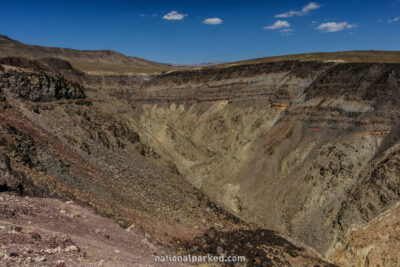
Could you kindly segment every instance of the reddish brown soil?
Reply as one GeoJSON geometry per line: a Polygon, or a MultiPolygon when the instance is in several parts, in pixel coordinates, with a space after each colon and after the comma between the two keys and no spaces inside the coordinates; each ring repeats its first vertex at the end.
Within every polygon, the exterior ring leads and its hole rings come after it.
{"type": "MultiPolygon", "coordinates": [[[[154,254],[159,253],[165,254],[169,252],[151,241],[146,233],[132,227],[126,230],[117,225],[113,220],[101,217],[88,210],[70,202],[63,202],[55,199],[43,198],[20,197],[6,194],[0,194],[0,256],[1,266],[158,266],[162,264],[154,262],[154,254]]],[[[163,264],[163,266],[177,266],[175,265],[163,264]]]]}

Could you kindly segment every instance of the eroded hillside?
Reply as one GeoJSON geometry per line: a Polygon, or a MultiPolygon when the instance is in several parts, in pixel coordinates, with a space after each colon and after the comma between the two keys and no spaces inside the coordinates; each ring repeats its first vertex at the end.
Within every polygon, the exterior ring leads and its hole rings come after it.
{"type": "Polygon", "coordinates": [[[251,221],[260,226],[280,231],[313,247],[325,255],[351,228],[361,227],[399,201],[400,192],[399,137],[400,64],[359,63],[331,63],[287,61],[191,71],[174,72],[154,77],[147,77],[145,81],[118,91],[118,96],[140,111],[130,117],[140,135],[161,157],[170,159],[177,167],[179,173],[213,200],[246,221],[251,221]]]}
{"type": "MultiPolygon", "coordinates": [[[[0,124],[0,151],[2,155],[0,190],[10,193],[71,200],[81,205],[89,207],[99,214],[113,219],[123,227],[134,227],[138,233],[167,250],[182,254],[189,253],[201,255],[229,255],[233,253],[246,256],[248,265],[274,266],[313,265],[333,266],[311,248],[275,231],[263,229],[249,221],[242,220],[221,208],[220,204],[216,204],[203,192],[209,193],[201,186],[196,188],[187,181],[195,181],[177,160],[174,150],[168,147],[170,141],[145,124],[163,128],[166,121],[153,120],[148,111],[154,107],[143,100],[134,104],[130,98],[148,82],[160,82],[165,77],[154,75],[128,76],[89,76],[75,70],[68,64],[59,60],[32,61],[15,58],[1,59],[0,72],[1,103],[0,124]]],[[[20,214],[14,210],[6,224],[18,224],[15,220],[20,214]]],[[[197,157],[196,148],[189,149],[185,151],[197,157]]],[[[10,252],[6,246],[5,257],[10,261],[10,252]]],[[[166,105],[167,109],[174,113],[173,106],[166,105]]],[[[35,209],[34,205],[26,209],[28,213],[35,209]]],[[[13,207],[16,203],[10,202],[5,207],[13,207]]],[[[76,261],[78,255],[71,255],[76,261]]],[[[195,138],[192,145],[197,146],[195,138]]],[[[187,101],[189,106],[195,103],[187,101]]],[[[41,200],[35,200],[40,206],[41,200]]],[[[16,225],[23,228],[27,226],[16,225]]]]}
{"type": "Polygon", "coordinates": [[[124,73],[159,72],[176,68],[171,65],[151,61],[136,57],[127,56],[112,50],[80,50],[65,48],[51,47],[25,44],[10,38],[4,35],[0,35],[0,57],[21,57],[32,60],[39,60],[43,59],[54,58],[68,61],[77,69],[89,73],[97,73],[120,74],[124,73]]]}
{"type": "MultiPolygon", "coordinates": [[[[59,61],[30,61],[3,59],[0,74],[2,109],[0,116],[1,152],[9,156],[13,169],[25,175],[23,187],[31,194],[75,200],[128,227],[133,223],[160,243],[169,244],[178,251],[206,254],[218,249],[222,253],[244,253],[257,264],[272,265],[304,265],[322,262],[317,253],[292,240],[301,241],[339,264],[364,264],[371,256],[375,262],[394,265],[400,260],[392,253],[398,245],[399,229],[395,227],[388,237],[391,242],[353,239],[361,228],[369,233],[375,231],[385,240],[385,227],[373,222],[389,210],[394,210],[400,195],[400,144],[399,139],[400,65],[381,63],[351,63],[286,61],[143,75],[86,75],[59,61]],[[277,231],[291,238],[289,243],[276,233],[266,229],[277,231]]],[[[6,185],[7,190],[19,191],[17,184],[6,185]]]]}

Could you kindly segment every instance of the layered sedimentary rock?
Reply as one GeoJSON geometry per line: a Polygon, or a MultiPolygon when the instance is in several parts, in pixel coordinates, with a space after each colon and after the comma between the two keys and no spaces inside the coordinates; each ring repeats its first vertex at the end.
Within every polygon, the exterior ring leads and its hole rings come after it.
{"type": "Polygon", "coordinates": [[[363,225],[398,201],[400,194],[400,168],[396,161],[399,155],[400,77],[400,64],[296,62],[290,61],[167,73],[159,76],[149,77],[141,83],[119,91],[120,98],[125,98],[140,111],[134,118],[137,129],[143,139],[154,147],[159,156],[171,159],[185,178],[215,201],[244,219],[255,222],[261,226],[278,230],[306,243],[323,253],[327,252],[351,227],[363,225]]]}
{"type": "MultiPolygon", "coordinates": [[[[284,235],[303,242],[339,263],[365,262],[368,252],[352,258],[340,249],[344,246],[355,244],[354,251],[362,251],[369,241],[354,243],[349,231],[372,225],[374,218],[393,208],[400,196],[400,147],[399,136],[400,64],[309,62],[288,61],[170,72],[157,75],[90,76],[75,72],[60,62],[45,61],[37,69],[32,62],[4,64],[0,71],[1,80],[0,151],[9,155],[13,169],[24,172],[28,180],[45,195],[73,199],[126,226],[134,223],[163,243],[179,238],[184,250],[189,251],[206,240],[202,253],[209,252],[208,243],[213,247],[230,233],[240,241],[244,238],[257,241],[268,253],[258,259],[267,263],[266,257],[279,254],[278,259],[293,263],[299,250],[288,244],[276,250],[270,248],[286,242],[271,243],[275,234],[269,234],[259,240],[257,235],[267,229],[277,230],[284,235]],[[207,233],[214,227],[218,228],[217,239],[210,239],[207,233]]],[[[385,254],[378,258],[378,252],[392,250],[372,250],[375,262],[397,262],[385,254]]],[[[218,245],[230,252],[241,248],[218,245]]],[[[316,253],[310,260],[320,262],[316,253]]]]}
{"type": "Polygon", "coordinates": [[[187,254],[197,244],[204,254],[220,242],[221,236],[232,236],[239,243],[245,238],[257,241],[257,255],[250,249],[253,245],[239,246],[232,244],[220,245],[224,249],[212,252],[215,256],[234,252],[247,257],[247,263],[255,259],[267,266],[282,265],[331,265],[312,249],[296,241],[287,241],[284,235],[271,230],[265,231],[266,235],[261,236],[257,226],[239,219],[213,202],[200,190],[193,187],[178,169],[175,163],[160,150],[160,154],[151,133],[146,132],[139,118],[144,114],[140,108],[130,103],[131,91],[159,76],[147,75],[131,76],[126,80],[121,76],[87,76],[68,69],[68,65],[61,62],[55,64],[17,59],[6,59],[0,71],[1,82],[0,115],[0,152],[9,158],[9,164],[0,180],[0,190],[24,194],[31,185],[34,195],[70,200],[91,208],[98,214],[112,218],[122,226],[132,228],[152,242],[157,242],[175,253],[187,254]],[[217,236],[208,234],[217,231],[217,236]],[[24,193],[18,188],[23,185],[24,193]],[[199,242],[206,237],[206,243],[199,242]]]}

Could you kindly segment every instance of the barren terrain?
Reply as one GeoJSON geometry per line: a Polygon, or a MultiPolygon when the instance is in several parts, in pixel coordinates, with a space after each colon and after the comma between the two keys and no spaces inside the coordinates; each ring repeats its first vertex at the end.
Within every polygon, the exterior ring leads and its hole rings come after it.
{"type": "Polygon", "coordinates": [[[7,57],[12,56],[17,57],[21,57],[34,60],[46,58],[56,58],[68,61],[77,69],[88,73],[107,74],[140,73],[148,73],[159,72],[173,69],[172,65],[154,62],[140,58],[127,56],[111,50],[99,50],[95,51],[87,50],[81,50],[61,48],[29,45],[13,40],[6,36],[0,34],[0,57],[7,57]]]}
{"type": "MultiPolygon", "coordinates": [[[[154,262],[154,254],[158,253],[163,254],[168,252],[149,239],[133,225],[128,229],[121,228],[113,221],[94,214],[90,211],[75,204],[71,201],[63,202],[56,199],[21,197],[2,194],[0,200],[0,245],[0,255],[2,266],[159,266],[163,264],[154,262]]],[[[166,264],[162,266],[177,266],[170,264],[166,264]]]]}
{"type": "MultiPolygon", "coordinates": [[[[94,224],[82,225],[82,229],[94,229],[95,233],[84,240],[71,228],[53,228],[57,236],[70,235],[72,244],[89,253],[87,243],[103,242],[104,237],[95,230],[115,232],[116,238],[108,240],[109,245],[95,248],[100,251],[93,260],[113,264],[116,259],[111,247],[115,246],[122,256],[129,253],[124,242],[116,243],[123,229],[135,225],[131,241],[142,248],[140,262],[147,263],[153,250],[185,254],[245,255],[247,266],[328,266],[332,264],[357,266],[397,266],[400,260],[397,250],[399,245],[398,212],[397,204],[400,199],[399,129],[400,103],[400,67],[399,63],[301,61],[295,60],[232,65],[137,75],[103,75],[83,73],[61,59],[32,60],[9,57],[0,59],[0,117],[1,191],[42,198],[22,198],[5,196],[5,214],[16,205],[28,205],[27,210],[38,209],[43,216],[54,216],[60,225],[69,218],[73,226],[84,224],[83,217],[73,217],[75,211],[93,216],[94,224]],[[93,225],[111,219],[118,224],[107,230],[93,225]],[[74,218],[64,217],[61,206],[69,208],[65,212],[74,218]],[[65,203],[71,200],[89,210],[65,203]],[[50,210],[39,210],[43,202],[50,210]],[[89,212],[94,212],[109,219],[97,217],[89,212]]],[[[19,212],[2,222],[13,234],[13,218],[20,216],[19,212]]],[[[29,235],[27,222],[35,219],[27,219],[20,225],[24,239],[29,235]]],[[[67,253],[60,258],[89,261],[67,253]]],[[[131,263],[135,259],[127,257],[125,263],[131,263]]],[[[38,230],[45,228],[38,220],[38,230]]]]}

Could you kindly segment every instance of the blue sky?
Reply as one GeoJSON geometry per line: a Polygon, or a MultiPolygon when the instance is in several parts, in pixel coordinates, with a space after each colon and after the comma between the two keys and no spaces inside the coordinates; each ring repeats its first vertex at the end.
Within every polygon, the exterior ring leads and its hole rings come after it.
{"type": "Polygon", "coordinates": [[[6,1],[0,0],[0,33],[25,43],[81,49],[111,49],[130,55],[161,62],[185,64],[214,61],[233,61],[252,58],[278,55],[311,52],[355,50],[400,50],[400,0],[361,0],[287,1],[264,0],[232,1],[204,0],[156,1],[149,0],[131,1],[72,0],[66,1],[59,0],[47,1],[43,0],[27,1],[12,0],[6,1]]]}

